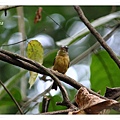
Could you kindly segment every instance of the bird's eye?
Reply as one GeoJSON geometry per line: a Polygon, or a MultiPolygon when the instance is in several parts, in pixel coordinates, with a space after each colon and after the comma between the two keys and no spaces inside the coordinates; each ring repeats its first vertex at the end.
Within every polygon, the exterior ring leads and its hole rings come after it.
{"type": "Polygon", "coordinates": [[[68,46],[64,46],[65,50],[68,51],[68,46]]]}
{"type": "Polygon", "coordinates": [[[68,51],[68,46],[61,46],[61,50],[66,51],[68,51]]]}

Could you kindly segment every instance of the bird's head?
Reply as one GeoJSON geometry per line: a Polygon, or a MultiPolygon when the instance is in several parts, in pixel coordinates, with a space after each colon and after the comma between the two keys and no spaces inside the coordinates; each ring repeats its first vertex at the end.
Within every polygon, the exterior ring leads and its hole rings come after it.
{"type": "Polygon", "coordinates": [[[68,46],[61,46],[60,50],[58,51],[58,55],[63,55],[63,56],[68,54],[68,46]]]}

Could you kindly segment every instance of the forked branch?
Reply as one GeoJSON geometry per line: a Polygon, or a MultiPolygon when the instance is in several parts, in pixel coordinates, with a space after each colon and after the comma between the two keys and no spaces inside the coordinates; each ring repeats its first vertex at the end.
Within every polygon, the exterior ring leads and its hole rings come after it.
{"type": "Polygon", "coordinates": [[[113,51],[112,50],[107,44],[100,34],[99,34],[95,28],[93,27],[85,16],[82,10],[79,6],[74,6],[74,7],[77,12],[79,17],[88,28],[90,31],[98,41],[101,45],[108,53],[113,60],[115,61],[119,68],[120,68],[120,61],[113,51]]]}

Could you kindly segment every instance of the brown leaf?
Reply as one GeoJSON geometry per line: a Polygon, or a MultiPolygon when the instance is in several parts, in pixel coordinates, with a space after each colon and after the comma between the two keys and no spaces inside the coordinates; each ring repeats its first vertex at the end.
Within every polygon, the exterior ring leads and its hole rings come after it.
{"type": "Polygon", "coordinates": [[[42,11],[42,9],[43,8],[39,7],[36,13],[36,15],[34,19],[34,23],[38,23],[41,19],[42,17],[42,13],[41,15],[42,11]]]}
{"type": "Polygon", "coordinates": [[[79,108],[81,109],[85,109],[94,105],[101,102],[105,101],[105,99],[102,99],[97,96],[94,95],[89,93],[85,87],[81,87],[78,91],[78,92],[75,99],[76,99],[76,102],[79,108]]]}
{"type": "Polygon", "coordinates": [[[107,100],[102,102],[101,102],[97,104],[85,109],[84,111],[89,114],[99,114],[100,112],[101,111],[105,109],[113,108],[112,107],[112,105],[117,102],[113,101],[114,100],[107,100]]]}
{"type": "Polygon", "coordinates": [[[112,105],[112,108],[117,111],[120,112],[120,103],[119,102],[117,103],[112,105]]]}
{"type": "Polygon", "coordinates": [[[102,110],[113,107],[114,104],[118,103],[117,101],[113,100],[107,100],[100,98],[97,96],[89,93],[85,87],[81,87],[78,91],[77,96],[76,94],[75,100],[77,104],[80,109],[80,110],[84,110],[87,114],[99,114],[102,110]]]}
{"type": "Polygon", "coordinates": [[[107,86],[105,96],[106,97],[110,99],[116,99],[120,97],[120,88],[116,87],[118,88],[108,88],[107,86]]]}

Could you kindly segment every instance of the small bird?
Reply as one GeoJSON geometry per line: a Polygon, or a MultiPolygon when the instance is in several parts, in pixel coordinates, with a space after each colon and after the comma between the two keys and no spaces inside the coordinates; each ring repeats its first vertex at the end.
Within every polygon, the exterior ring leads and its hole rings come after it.
{"type": "MultiPolygon", "coordinates": [[[[66,46],[61,46],[60,50],[58,51],[56,57],[55,57],[52,69],[61,73],[64,74],[66,73],[69,67],[70,61],[68,51],[68,47],[66,46]]],[[[52,88],[53,89],[57,90],[57,86],[55,82],[54,81],[52,88]]]]}

